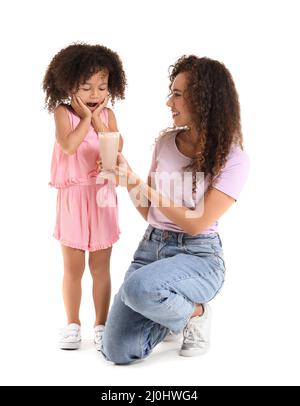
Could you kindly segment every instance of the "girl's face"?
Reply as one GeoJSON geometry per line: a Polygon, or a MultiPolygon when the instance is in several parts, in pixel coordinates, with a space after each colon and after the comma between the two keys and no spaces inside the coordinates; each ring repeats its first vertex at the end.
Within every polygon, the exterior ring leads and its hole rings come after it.
{"type": "Polygon", "coordinates": [[[189,112],[187,104],[185,97],[185,91],[187,87],[187,74],[183,72],[177,75],[174,80],[171,86],[171,92],[167,102],[167,106],[171,108],[172,115],[175,126],[192,126],[191,118],[191,114],[189,112]]]}
{"type": "Polygon", "coordinates": [[[84,83],[80,85],[78,90],[75,94],[80,97],[84,104],[92,111],[94,111],[99,103],[102,103],[108,94],[108,80],[109,74],[107,70],[103,70],[98,72],[93,75],[84,83]]]}

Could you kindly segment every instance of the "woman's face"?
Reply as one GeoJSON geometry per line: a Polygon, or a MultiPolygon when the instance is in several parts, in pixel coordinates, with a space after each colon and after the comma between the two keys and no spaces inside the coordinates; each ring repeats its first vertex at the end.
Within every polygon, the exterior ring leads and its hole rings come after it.
{"type": "Polygon", "coordinates": [[[105,98],[108,94],[108,80],[109,74],[107,70],[103,70],[98,72],[93,75],[84,83],[80,85],[78,90],[75,94],[80,97],[83,102],[91,111],[95,110],[98,104],[103,102],[105,98]]]}
{"type": "Polygon", "coordinates": [[[171,94],[170,94],[167,102],[167,106],[171,108],[172,115],[175,126],[191,126],[192,122],[191,121],[191,114],[189,113],[187,103],[185,97],[185,91],[187,87],[187,74],[184,72],[177,74],[171,86],[171,94]]]}

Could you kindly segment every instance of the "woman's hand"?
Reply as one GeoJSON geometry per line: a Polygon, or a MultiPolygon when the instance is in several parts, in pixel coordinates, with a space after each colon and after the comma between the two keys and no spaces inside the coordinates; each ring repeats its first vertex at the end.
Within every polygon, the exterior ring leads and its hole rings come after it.
{"type": "Polygon", "coordinates": [[[107,106],[108,100],[108,94],[103,101],[99,103],[94,111],[93,110],[92,117],[92,124],[96,132],[103,131],[101,132],[108,131],[109,131],[108,127],[103,123],[100,117],[100,114],[104,107],[105,108],[107,106]]]}
{"type": "Polygon", "coordinates": [[[71,105],[74,110],[78,116],[82,119],[87,118],[91,119],[92,117],[92,113],[88,107],[84,104],[79,96],[76,96],[75,93],[72,97],[71,105]]]}
{"type": "Polygon", "coordinates": [[[139,184],[141,180],[139,176],[135,174],[127,161],[121,153],[118,153],[117,161],[117,165],[115,170],[116,174],[117,182],[120,186],[126,187],[131,186],[129,185],[135,186],[139,184]]]}
{"type": "MultiPolygon", "coordinates": [[[[131,185],[134,186],[138,185],[141,181],[138,175],[133,172],[130,166],[122,154],[118,152],[117,163],[114,172],[104,172],[99,175],[101,178],[106,179],[113,181],[117,185],[121,185],[119,186],[127,187],[131,185]]],[[[102,169],[100,160],[97,161],[98,171],[102,169]]]]}

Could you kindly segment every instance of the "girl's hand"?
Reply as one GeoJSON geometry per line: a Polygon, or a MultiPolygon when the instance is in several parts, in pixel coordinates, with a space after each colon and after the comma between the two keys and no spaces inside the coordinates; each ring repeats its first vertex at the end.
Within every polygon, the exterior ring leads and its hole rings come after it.
{"type": "Polygon", "coordinates": [[[93,112],[92,114],[93,118],[94,118],[100,115],[100,113],[107,105],[109,97],[107,94],[105,98],[102,102],[98,103],[97,107],[96,108],[93,112]]]}
{"type": "Polygon", "coordinates": [[[106,106],[108,102],[108,94],[103,101],[97,105],[96,109],[93,111],[92,116],[92,123],[94,128],[97,132],[102,131],[109,131],[108,127],[103,123],[100,117],[100,113],[106,106]]]}
{"type": "Polygon", "coordinates": [[[71,105],[74,110],[78,116],[82,119],[87,118],[92,118],[92,113],[88,107],[84,104],[79,96],[76,96],[75,93],[72,97],[71,105]]]}
{"type": "Polygon", "coordinates": [[[100,157],[99,160],[96,161],[96,168],[98,174],[102,169],[102,161],[100,157]]]}

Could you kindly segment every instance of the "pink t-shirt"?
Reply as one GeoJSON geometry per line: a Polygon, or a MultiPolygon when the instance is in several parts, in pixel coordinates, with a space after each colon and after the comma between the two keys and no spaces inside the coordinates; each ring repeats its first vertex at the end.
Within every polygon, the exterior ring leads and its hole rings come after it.
{"type": "MultiPolygon", "coordinates": [[[[59,189],[75,185],[87,185],[96,184],[97,173],[96,166],[96,162],[99,158],[99,146],[98,135],[91,124],[89,130],[89,131],[77,150],[74,155],[69,155],[63,152],[58,142],[56,140],[54,145],[51,166],[51,177],[49,185],[59,189]]],[[[73,130],[77,127],[80,121],[79,117],[69,110],[68,111],[71,127],[73,130]]],[[[108,109],[104,108],[100,113],[101,118],[105,125],[108,125],[108,109]]]]}
{"type": "MultiPolygon", "coordinates": [[[[151,176],[152,187],[164,196],[172,200],[179,207],[185,207],[193,210],[198,206],[208,186],[207,179],[203,179],[203,174],[200,173],[197,179],[197,187],[195,195],[192,192],[192,176],[191,169],[183,169],[191,163],[191,158],[184,155],[178,150],[176,143],[176,136],[179,130],[173,130],[165,133],[156,143],[153,155],[149,176],[151,176]]],[[[249,167],[249,159],[247,154],[238,146],[234,145],[229,153],[226,164],[217,178],[214,187],[237,200],[248,175],[249,167]]],[[[148,214],[148,221],[153,227],[161,229],[179,232],[183,232],[183,230],[162,214],[158,207],[151,205],[148,214]]],[[[217,221],[201,233],[205,234],[211,233],[217,231],[218,223],[217,221]]]]}

